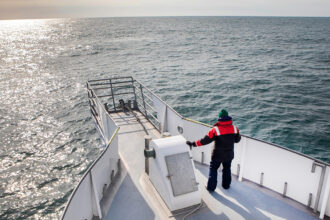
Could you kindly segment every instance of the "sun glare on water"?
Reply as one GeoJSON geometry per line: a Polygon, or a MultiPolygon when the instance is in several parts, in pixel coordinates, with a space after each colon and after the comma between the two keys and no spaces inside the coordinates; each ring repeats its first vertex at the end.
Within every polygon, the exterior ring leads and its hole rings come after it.
{"type": "Polygon", "coordinates": [[[0,28],[2,29],[6,29],[23,30],[27,30],[36,26],[43,25],[44,25],[48,23],[54,19],[44,19],[40,20],[34,19],[25,19],[23,20],[0,20],[0,28]]]}

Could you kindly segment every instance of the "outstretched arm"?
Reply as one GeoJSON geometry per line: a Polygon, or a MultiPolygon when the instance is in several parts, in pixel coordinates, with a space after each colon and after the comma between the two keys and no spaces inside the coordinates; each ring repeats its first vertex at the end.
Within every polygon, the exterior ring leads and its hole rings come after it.
{"type": "Polygon", "coordinates": [[[216,133],[215,128],[212,128],[205,137],[201,139],[194,142],[191,142],[187,141],[187,144],[190,146],[199,146],[206,145],[210,143],[214,140],[215,134],[216,133]]]}
{"type": "Polygon", "coordinates": [[[199,140],[198,140],[195,142],[197,146],[207,145],[208,144],[212,142],[213,140],[209,135],[205,135],[205,137],[199,140]]]}

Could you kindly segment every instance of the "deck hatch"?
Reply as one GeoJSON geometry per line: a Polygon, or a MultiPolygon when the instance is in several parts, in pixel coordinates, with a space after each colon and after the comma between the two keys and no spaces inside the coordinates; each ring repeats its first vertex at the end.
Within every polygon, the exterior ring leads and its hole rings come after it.
{"type": "Polygon", "coordinates": [[[185,194],[196,191],[198,190],[198,186],[196,180],[192,163],[190,156],[188,152],[183,152],[185,153],[181,153],[172,155],[165,156],[165,159],[169,175],[169,177],[174,196],[177,196],[185,194]]]}

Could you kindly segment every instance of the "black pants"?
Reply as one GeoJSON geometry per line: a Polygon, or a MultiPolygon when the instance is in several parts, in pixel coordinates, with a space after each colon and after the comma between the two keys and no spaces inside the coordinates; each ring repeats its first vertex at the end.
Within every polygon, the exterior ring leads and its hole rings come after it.
{"type": "Polygon", "coordinates": [[[216,189],[217,185],[217,171],[221,164],[221,163],[223,164],[222,177],[222,187],[226,189],[227,189],[230,187],[231,181],[231,160],[226,162],[211,161],[210,164],[209,177],[208,181],[207,188],[209,191],[213,191],[216,189]]]}

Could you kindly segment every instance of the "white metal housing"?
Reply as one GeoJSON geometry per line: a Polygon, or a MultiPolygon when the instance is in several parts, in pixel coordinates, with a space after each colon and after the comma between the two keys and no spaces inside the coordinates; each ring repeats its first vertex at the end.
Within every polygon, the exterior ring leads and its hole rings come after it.
{"type": "Polygon", "coordinates": [[[157,157],[149,159],[149,177],[154,186],[163,199],[170,211],[178,210],[201,203],[201,194],[196,179],[194,163],[190,155],[189,148],[186,144],[186,141],[181,135],[153,140],[152,139],[150,145],[155,151],[157,157]],[[169,167],[171,164],[176,172],[177,171],[180,176],[174,176],[169,167]],[[178,162],[173,164],[176,158],[169,163],[170,156],[177,156],[178,162]],[[174,182],[173,178],[179,178],[179,181],[174,182]],[[181,195],[176,195],[175,189],[181,195]],[[187,190],[181,194],[181,190],[187,190]],[[184,175],[189,174],[191,175],[184,175]]]}

